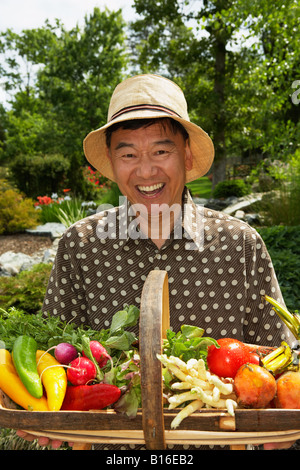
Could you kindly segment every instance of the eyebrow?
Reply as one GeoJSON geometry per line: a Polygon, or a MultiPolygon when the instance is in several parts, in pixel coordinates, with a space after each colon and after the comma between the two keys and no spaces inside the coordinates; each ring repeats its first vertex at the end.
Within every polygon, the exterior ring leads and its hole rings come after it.
{"type": "Polygon", "coordinates": [[[165,139],[163,140],[154,142],[154,145],[165,145],[163,144],[175,145],[175,142],[169,139],[165,139]]]}
{"type": "MultiPolygon", "coordinates": [[[[118,143],[114,150],[118,150],[122,148],[127,147],[133,148],[135,147],[134,144],[122,141],[118,143]]],[[[171,145],[175,145],[175,142],[169,139],[163,139],[165,140],[156,141],[152,144],[155,145],[163,145],[167,144],[171,145]]]]}
{"type": "Polygon", "coordinates": [[[130,147],[134,148],[134,144],[131,144],[127,142],[119,142],[117,146],[116,145],[115,150],[122,149],[120,148],[126,147],[130,147]]]}

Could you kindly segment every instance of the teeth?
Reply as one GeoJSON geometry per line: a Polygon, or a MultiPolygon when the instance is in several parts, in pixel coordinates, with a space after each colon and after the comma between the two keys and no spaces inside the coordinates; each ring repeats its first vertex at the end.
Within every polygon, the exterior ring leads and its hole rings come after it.
{"type": "Polygon", "coordinates": [[[159,183],[154,185],[148,186],[138,186],[138,189],[141,191],[150,191],[148,192],[153,191],[159,189],[162,187],[163,187],[164,183],[159,183]]]}

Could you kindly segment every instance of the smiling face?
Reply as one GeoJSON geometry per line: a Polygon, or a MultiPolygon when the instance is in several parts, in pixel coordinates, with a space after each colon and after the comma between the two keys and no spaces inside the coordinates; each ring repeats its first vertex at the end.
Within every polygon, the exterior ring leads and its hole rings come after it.
{"type": "Polygon", "coordinates": [[[152,205],[166,204],[170,207],[174,204],[181,204],[183,191],[185,183],[185,173],[192,168],[192,155],[188,143],[179,132],[175,133],[169,124],[163,126],[161,123],[155,123],[149,126],[133,130],[120,128],[112,133],[110,147],[107,151],[108,157],[111,161],[115,179],[123,195],[127,196],[131,204],[139,204],[144,205],[150,215],[152,205]]]}

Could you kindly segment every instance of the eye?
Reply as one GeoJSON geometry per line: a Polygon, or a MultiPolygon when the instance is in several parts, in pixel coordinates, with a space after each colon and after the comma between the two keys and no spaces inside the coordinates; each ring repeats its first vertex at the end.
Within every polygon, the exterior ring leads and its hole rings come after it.
{"type": "Polygon", "coordinates": [[[167,150],[163,149],[159,150],[158,149],[155,153],[155,155],[162,156],[160,155],[165,155],[169,152],[167,150]]]}
{"type": "Polygon", "coordinates": [[[131,153],[127,153],[129,154],[124,154],[123,153],[122,158],[127,159],[131,159],[135,157],[135,155],[131,153]]]}

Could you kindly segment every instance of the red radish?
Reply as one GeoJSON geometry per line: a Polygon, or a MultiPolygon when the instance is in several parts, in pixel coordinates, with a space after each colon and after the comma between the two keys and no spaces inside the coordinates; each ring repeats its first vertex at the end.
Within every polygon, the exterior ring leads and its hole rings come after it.
{"type": "MultiPolygon", "coordinates": [[[[93,356],[101,368],[105,366],[108,360],[111,359],[109,355],[103,345],[99,342],[95,340],[91,341],[90,341],[89,345],[90,345],[91,352],[93,356]]],[[[86,356],[85,353],[83,351],[83,356],[87,357],[86,356]]]]}
{"type": "Polygon", "coordinates": [[[93,362],[89,359],[85,357],[78,357],[70,363],[67,372],[67,377],[69,381],[74,385],[84,385],[96,378],[97,372],[96,367],[93,362]]]}
{"type": "Polygon", "coordinates": [[[69,343],[59,343],[55,348],[54,355],[58,362],[66,365],[73,361],[78,355],[77,349],[71,344],[69,343]]]}

